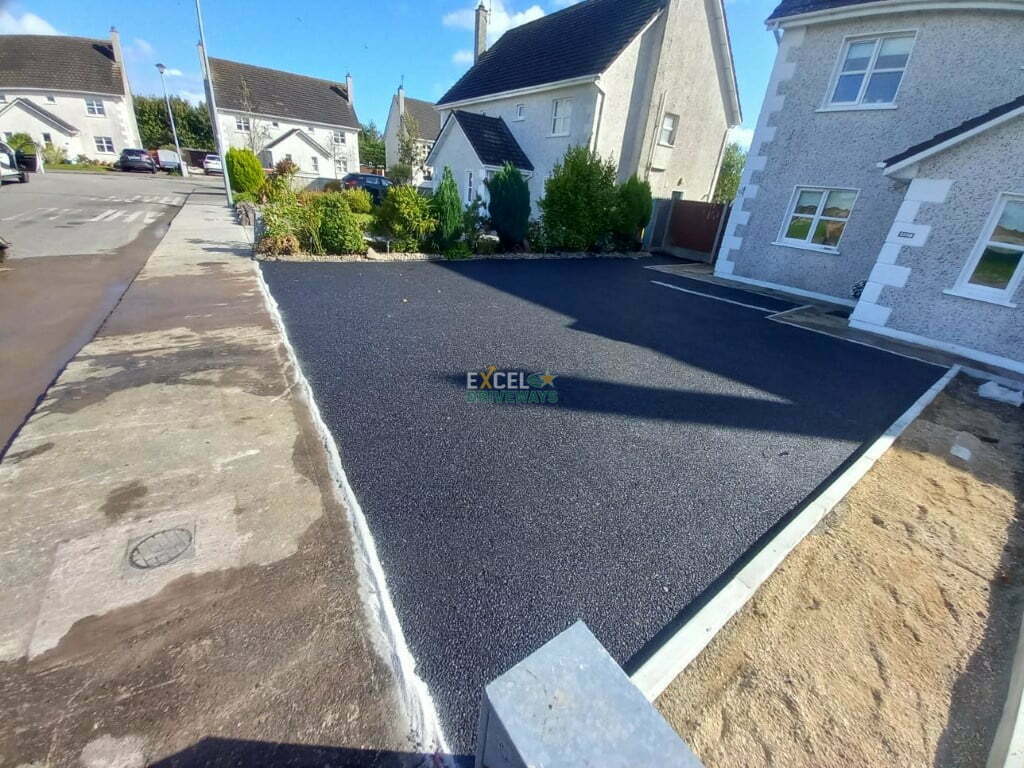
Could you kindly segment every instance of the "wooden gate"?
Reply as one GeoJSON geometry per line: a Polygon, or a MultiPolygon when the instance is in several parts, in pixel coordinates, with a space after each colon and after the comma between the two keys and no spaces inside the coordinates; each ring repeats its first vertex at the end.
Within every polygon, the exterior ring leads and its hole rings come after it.
{"type": "Polygon", "coordinates": [[[674,201],[665,245],[711,255],[715,252],[727,205],[686,200],[674,201]]]}

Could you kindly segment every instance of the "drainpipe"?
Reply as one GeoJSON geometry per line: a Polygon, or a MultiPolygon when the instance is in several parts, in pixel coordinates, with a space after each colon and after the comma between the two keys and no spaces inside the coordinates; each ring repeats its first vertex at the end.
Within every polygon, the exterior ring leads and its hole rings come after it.
{"type": "Polygon", "coordinates": [[[599,84],[595,82],[595,86],[598,92],[598,102],[595,117],[594,129],[592,133],[591,150],[596,152],[597,150],[603,116],[603,111],[605,104],[606,94],[599,84]]]}

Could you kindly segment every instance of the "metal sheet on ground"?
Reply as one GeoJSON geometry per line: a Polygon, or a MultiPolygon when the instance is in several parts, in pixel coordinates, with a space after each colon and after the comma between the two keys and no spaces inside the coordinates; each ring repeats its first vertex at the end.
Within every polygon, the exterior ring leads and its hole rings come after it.
{"type": "Polygon", "coordinates": [[[411,651],[437,703],[453,750],[471,752],[481,687],[578,619],[583,619],[617,660],[624,664],[768,530],[860,448],[886,428],[943,373],[943,369],[766,320],[765,313],[652,285],[648,261],[617,260],[423,264],[264,264],[263,269],[326,421],[338,443],[345,469],[371,526],[411,651]],[[465,375],[490,367],[556,374],[557,405],[468,403],[465,375]]]}

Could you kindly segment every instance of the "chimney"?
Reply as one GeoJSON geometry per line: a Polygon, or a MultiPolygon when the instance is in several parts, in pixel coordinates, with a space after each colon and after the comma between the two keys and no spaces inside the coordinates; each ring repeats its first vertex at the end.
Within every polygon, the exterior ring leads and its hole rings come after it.
{"type": "Polygon", "coordinates": [[[478,61],[480,57],[487,49],[487,33],[489,13],[482,0],[476,9],[475,24],[474,57],[474,64],[478,61]]]}
{"type": "Polygon", "coordinates": [[[398,97],[399,112],[400,118],[405,116],[405,94],[404,85],[400,85],[397,93],[398,97]]]}
{"type": "Polygon", "coordinates": [[[346,73],[346,87],[348,99],[350,105],[354,110],[354,91],[353,78],[350,73],[346,73]]]}

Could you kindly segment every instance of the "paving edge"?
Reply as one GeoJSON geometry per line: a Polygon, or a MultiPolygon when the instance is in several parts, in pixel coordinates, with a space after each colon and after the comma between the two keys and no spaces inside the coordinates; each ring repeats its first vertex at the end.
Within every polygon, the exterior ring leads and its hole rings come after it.
{"type": "Polygon", "coordinates": [[[1024,620],[1018,635],[1017,645],[1012,664],[1011,675],[1003,711],[993,741],[985,768],[1022,768],[1024,764],[1024,620]]]}
{"type": "Polygon", "coordinates": [[[375,542],[364,514],[346,475],[336,443],[324,421],[310,385],[302,370],[286,329],[279,307],[264,278],[259,262],[253,260],[252,264],[267,307],[286,350],[300,398],[309,410],[314,427],[329,457],[328,468],[334,483],[333,487],[339,499],[348,511],[356,551],[364,604],[371,620],[377,624],[387,642],[390,666],[396,678],[402,702],[414,737],[423,748],[446,766],[454,767],[433,699],[426,684],[416,673],[416,665],[403,633],[378,554],[375,542]]]}
{"type": "MultiPolygon", "coordinates": [[[[652,703],[689,665],[740,610],[797,546],[866,474],[895,441],[961,370],[960,365],[954,365],[903,414],[856,460],[783,528],[730,580],[724,584],[710,600],[673,634],[632,675],[631,680],[652,703]]],[[[1024,739],[1024,725],[1020,736],[1024,739]]]]}

